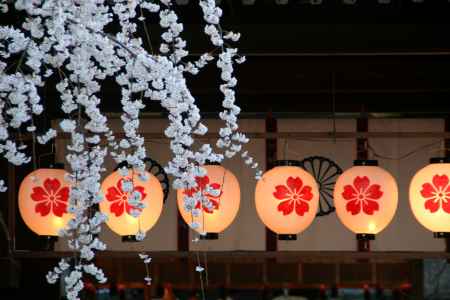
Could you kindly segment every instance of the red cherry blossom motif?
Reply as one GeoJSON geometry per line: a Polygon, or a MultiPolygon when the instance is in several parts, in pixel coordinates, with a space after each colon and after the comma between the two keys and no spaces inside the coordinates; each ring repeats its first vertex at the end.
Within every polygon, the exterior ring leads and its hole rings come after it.
{"type": "MultiPolygon", "coordinates": [[[[109,187],[105,196],[108,201],[112,202],[110,208],[111,213],[113,213],[118,217],[122,215],[126,211],[130,216],[132,210],[136,209],[141,210],[133,206],[128,203],[128,198],[129,194],[128,192],[124,192],[122,188],[122,184],[124,180],[130,180],[130,178],[122,178],[117,182],[116,186],[109,187]]],[[[141,198],[140,202],[144,200],[147,194],[145,192],[144,187],[140,186],[134,186],[134,191],[141,193],[141,198]]]]}
{"type": "Polygon", "coordinates": [[[425,204],[425,208],[429,210],[432,213],[436,213],[442,204],[442,210],[449,214],[450,214],[450,189],[449,178],[445,175],[434,175],[431,183],[424,183],[422,186],[421,195],[426,199],[425,204]]]}
{"type": "Polygon", "coordinates": [[[46,178],[42,186],[33,187],[31,197],[32,200],[38,202],[35,207],[35,212],[40,214],[42,216],[46,216],[52,211],[55,216],[62,217],[67,211],[67,205],[69,194],[69,187],[66,186],[61,188],[61,184],[59,180],[55,178],[46,178]]]}
{"type": "MultiPolygon", "coordinates": [[[[222,196],[221,185],[218,183],[211,183],[210,185],[210,180],[208,176],[201,177],[196,177],[197,187],[185,190],[184,194],[191,197],[196,193],[200,191],[204,196],[208,198],[212,205],[212,208],[209,208],[203,205],[203,211],[210,214],[219,209],[219,205],[221,194],[222,196]],[[209,183],[210,187],[210,188],[216,190],[220,190],[219,195],[215,196],[208,193],[205,190],[209,183]]],[[[199,201],[194,208],[200,209],[202,205],[199,201]]]]}
{"type": "Polygon", "coordinates": [[[362,210],[365,214],[369,215],[373,215],[374,212],[379,210],[379,204],[377,201],[382,197],[383,193],[381,189],[380,185],[376,184],[371,185],[368,177],[366,176],[361,177],[357,176],[354,180],[353,185],[348,185],[344,186],[344,190],[342,194],[343,198],[348,201],[345,209],[353,215],[359,214],[362,210]]]}
{"type": "Polygon", "coordinates": [[[286,184],[288,185],[277,185],[273,194],[275,198],[279,200],[283,200],[278,206],[278,210],[284,214],[282,215],[288,215],[292,213],[295,208],[296,215],[302,216],[309,211],[309,204],[305,201],[309,201],[313,198],[312,189],[310,186],[304,185],[300,177],[288,177],[286,184]]]}

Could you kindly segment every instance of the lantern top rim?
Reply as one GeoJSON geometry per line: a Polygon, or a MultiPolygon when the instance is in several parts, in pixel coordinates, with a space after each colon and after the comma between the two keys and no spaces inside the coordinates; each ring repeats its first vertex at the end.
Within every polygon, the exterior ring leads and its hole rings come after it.
{"type": "Polygon", "coordinates": [[[302,167],[302,165],[301,161],[295,160],[276,160],[273,164],[274,167],[285,166],[291,166],[302,167]]]}
{"type": "Polygon", "coordinates": [[[354,160],[353,165],[356,166],[378,166],[378,160],[368,160],[360,159],[358,160],[354,160]]]}
{"type": "Polygon", "coordinates": [[[48,169],[65,169],[65,167],[64,163],[57,162],[50,164],[48,167],[48,169]]]}
{"type": "Polygon", "coordinates": [[[204,164],[204,166],[221,166],[221,163],[219,162],[214,161],[206,160],[204,164]]]}
{"type": "Polygon", "coordinates": [[[429,163],[432,164],[449,163],[450,163],[450,156],[445,156],[447,157],[436,157],[430,158],[430,159],[429,163]]]}

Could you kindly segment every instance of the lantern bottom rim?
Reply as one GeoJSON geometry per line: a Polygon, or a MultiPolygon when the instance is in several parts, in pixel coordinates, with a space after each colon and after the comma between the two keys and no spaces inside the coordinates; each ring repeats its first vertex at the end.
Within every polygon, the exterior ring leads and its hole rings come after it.
{"type": "Polygon", "coordinates": [[[357,234],[356,235],[356,239],[360,241],[366,241],[375,240],[375,234],[361,233],[357,234]]]}
{"type": "Polygon", "coordinates": [[[292,166],[301,167],[302,165],[300,161],[296,160],[275,160],[273,164],[274,167],[287,166],[292,166]]]}
{"type": "Polygon", "coordinates": [[[39,235],[39,239],[43,248],[42,250],[47,251],[53,251],[54,249],[54,245],[58,240],[58,236],[46,235],[39,235]]]}
{"type": "Polygon", "coordinates": [[[429,164],[437,164],[446,163],[450,163],[450,157],[448,156],[444,157],[435,157],[431,158],[429,162],[431,163],[429,164]]]}
{"type": "Polygon", "coordinates": [[[297,240],[297,235],[295,234],[278,234],[278,240],[290,241],[297,240]]]}
{"type": "Polygon", "coordinates": [[[360,159],[358,160],[354,160],[353,165],[356,166],[378,166],[378,161],[376,160],[360,159]]]}
{"type": "Polygon", "coordinates": [[[208,233],[204,234],[200,234],[200,240],[218,240],[219,238],[219,233],[206,232],[208,233]]]}
{"type": "Polygon", "coordinates": [[[42,240],[52,242],[57,242],[58,240],[58,236],[46,235],[39,235],[39,238],[42,240]]]}
{"type": "Polygon", "coordinates": [[[134,235],[124,235],[126,236],[122,236],[122,242],[139,242],[136,238],[136,236],[134,235]]]}
{"type": "Polygon", "coordinates": [[[450,238],[450,232],[434,232],[433,234],[434,238],[450,238]]]}

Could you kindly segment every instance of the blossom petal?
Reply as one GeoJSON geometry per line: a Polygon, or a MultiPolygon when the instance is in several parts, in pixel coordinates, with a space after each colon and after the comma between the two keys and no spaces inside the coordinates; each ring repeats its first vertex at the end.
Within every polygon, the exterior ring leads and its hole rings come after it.
{"type": "Polygon", "coordinates": [[[118,217],[122,215],[124,211],[124,202],[126,201],[116,201],[112,203],[110,207],[110,211],[116,215],[116,217],[118,217]]]}
{"type": "Polygon", "coordinates": [[[362,192],[366,191],[366,190],[369,186],[370,185],[370,181],[368,177],[366,176],[362,176],[364,177],[357,176],[354,180],[354,187],[355,187],[357,191],[362,192]]]}
{"type": "Polygon", "coordinates": [[[141,186],[137,186],[133,188],[135,189],[134,190],[139,192],[141,195],[141,201],[144,200],[147,195],[145,192],[145,188],[141,186]]]}
{"type": "Polygon", "coordinates": [[[43,185],[46,191],[51,194],[56,194],[58,190],[59,190],[61,185],[58,179],[54,178],[55,179],[46,178],[43,184],[43,185]]]}
{"type": "Polygon", "coordinates": [[[302,216],[307,212],[309,211],[309,206],[307,202],[301,201],[296,201],[295,204],[295,208],[297,215],[302,216]]]}
{"type": "Polygon", "coordinates": [[[449,178],[445,174],[441,176],[437,175],[434,176],[432,181],[433,181],[434,186],[439,190],[437,191],[442,191],[446,188],[449,183],[449,178]]]}
{"type": "Polygon", "coordinates": [[[303,185],[303,183],[299,176],[294,178],[292,177],[288,177],[287,182],[287,186],[289,187],[292,192],[297,193],[300,191],[303,185]]]}
{"type": "Polygon", "coordinates": [[[62,217],[64,213],[68,212],[67,211],[67,205],[65,202],[55,201],[53,203],[53,213],[55,216],[62,217]]]}
{"type": "Polygon", "coordinates": [[[46,216],[50,213],[51,207],[51,202],[49,201],[42,201],[38,203],[37,203],[35,207],[35,212],[40,214],[42,216],[46,216]]]}
{"type": "Polygon", "coordinates": [[[281,202],[278,206],[278,211],[283,212],[283,215],[287,215],[292,213],[294,209],[294,201],[290,200],[288,200],[281,202]]]}
{"type": "Polygon", "coordinates": [[[69,197],[69,193],[70,191],[68,187],[64,187],[60,189],[55,196],[56,200],[59,201],[63,202],[67,202],[69,197]]]}
{"type": "Polygon", "coordinates": [[[376,200],[382,197],[383,193],[381,190],[381,189],[380,185],[376,184],[373,184],[367,189],[365,194],[368,198],[376,200]]]}
{"type": "Polygon", "coordinates": [[[204,176],[202,177],[196,177],[196,182],[198,186],[201,190],[205,189],[206,185],[210,184],[209,183],[209,178],[208,176],[204,176]]]}
{"type": "Polygon", "coordinates": [[[359,213],[361,209],[361,205],[360,201],[356,200],[351,200],[353,201],[349,201],[346,205],[346,210],[352,214],[353,215],[355,215],[359,213]]]}
{"type": "Polygon", "coordinates": [[[422,185],[421,195],[425,198],[429,198],[434,197],[434,195],[436,192],[433,186],[429,183],[426,183],[422,185]]]}
{"type": "Polygon", "coordinates": [[[122,193],[115,187],[109,187],[105,196],[108,201],[115,201],[122,198],[122,193]]]}
{"type": "Polygon", "coordinates": [[[142,209],[136,207],[129,204],[128,201],[122,201],[125,203],[125,207],[126,211],[129,215],[132,215],[131,211],[132,212],[134,210],[142,211],[142,209]]]}
{"type": "Polygon", "coordinates": [[[439,200],[435,198],[431,198],[425,202],[425,208],[428,209],[431,213],[435,213],[439,209],[440,205],[440,201],[439,200]]]}
{"type": "Polygon", "coordinates": [[[374,212],[379,210],[379,206],[378,202],[372,200],[366,199],[362,202],[362,204],[364,213],[365,213],[369,215],[373,215],[374,212]]]}
{"type": "Polygon", "coordinates": [[[442,208],[446,213],[450,214],[450,198],[446,197],[445,200],[442,201],[442,208]]]}
{"type": "Polygon", "coordinates": [[[352,185],[348,185],[344,186],[344,192],[342,193],[342,197],[346,200],[351,200],[356,199],[357,195],[357,192],[355,190],[352,185]]]}
{"type": "Polygon", "coordinates": [[[274,197],[280,200],[283,200],[290,197],[291,193],[287,187],[283,185],[279,185],[275,187],[276,191],[273,193],[274,197]]]}
{"type": "Polygon", "coordinates": [[[32,200],[39,202],[39,201],[43,201],[47,200],[48,196],[47,192],[41,187],[39,186],[35,187],[34,187],[32,191],[33,191],[31,195],[32,200]]]}
{"type": "Polygon", "coordinates": [[[123,194],[124,194],[124,193],[122,185],[123,184],[124,178],[120,178],[122,179],[119,179],[116,185],[118,190],[118,193],[123,194]]]}
{"type": "Polygon", "coordinates": [[[205,212],[210,214],[214,212],[214,210],[218,210],[219,208],[219,202],[217,200],[209,198],[210,203],[211,201],[212,207],[210,210],[209,208],[205,206],[203,207],[205,212]]]}
{"type": "Polygon", "coordinates": [[[186,196],[192,197],[194,193],[195,193],[199,190],[195,188],[189,188],[191,189],[187,189],[183,191],[183,194],[188,195],[186,196]]]}
{"type": "Polygon", "coordinates": [[[303,200],[309,201],[313,198],[312,189],[310,186],[304,186],[300,193],[302,201],[303,200]]]}
{"type": "Polygon", "coordinates": [[[220,190],[220,191],[219,195],[215,196],[212,195],[208,193],[203,194],[209,198],[217,198],[221,197],[223,192],[221,188],[221,185],[218,183],[212,183],[211,182],[210,187],[215,190],[220,190]]]}
{"type": "Polygon", "coordinates": [[[215,210],[219,209],[219,202],[217,200],[213,199],[209,199],[209,200],[212,204],[213,205],[213,209],[217,209],[215,210]]]}

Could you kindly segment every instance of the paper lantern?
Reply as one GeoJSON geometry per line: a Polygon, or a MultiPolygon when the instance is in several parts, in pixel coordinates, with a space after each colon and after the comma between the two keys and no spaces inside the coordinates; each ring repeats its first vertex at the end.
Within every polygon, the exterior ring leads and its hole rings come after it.
{"type": "Polygon", "coordinates": [[[64,228],[73,216],[67,212],[70,190],[70,185],[65,179],[67,172],[62,169],[48,169],[44,168],[35,170],[26,176],[22,182],[19,189],[18,200],[19,211],[25,223],[32,231],[41,236],[56,237],[60,229],[64,228]]]}
{"type": "Polygon", "coordinates": [[[134,237],[139,231],[146,232],[152,228],[158,220],[162,212],[164,196],[162,187],[158,179],[153,175],[148,172],[145,172],[147,180],[143,181],[137,173],[129,169],[128,176],[122,176],[118,170],[106,177],[101,186],[104,199],[100,204],[100,211],[104,213],[108,216],[107,225],[112,231],[121,236],[124,241],[134,240],[134,237]],[[144,203],[146,207],[142,209],[138,217],[132,216],[132,212],[137,208],[129,204],[128,199],[133,192],[140,192],[140,201],[144,203]],[[124,191],[123,182],[128,182],[132,179],[134,191],[124,191]]]}
{"type": "Polygon", "coordinates": [[[350,230],[357,234],[358,238],[374,239],[375,235],[382,231],[391,221],[395,214],[398,203],[398,188],[395,180],[392,175],[385,170],[379,167],[377,161],[373,160],[361,160],[355,162],[355,166],[345,171],[338,179],[335,185],[334,192],[334,203],[337,215],[342,223],[350,230]]]}
{"type": "Polygon", "coordinates": [[[202,167],[208,172],[205,176],[196,178],[197,183],[197,187],[189,190],[178,190],[177,195],[177,202],[179,211],[185,222],[191,226],[193,222],[199,225],[197,228],[194,228],[197,232],[206,234],[201,238],[210,239],[217,239],[219,233],[223,232],[234,220],[238,212],[240,204],[240,188],[238,180],[233,173],[219,165],[206,165],[202,167]],[[208,208],[198,203],[195,208],[201,209],[201,213],[197,216],[193,216],[192,212],[189,212],[184,209],[184,199],[185,195],[191,196],[195,192],[200,192],[207,197],[212,205],[208,208]],[[215,196],[208,193],[205,189],[207,185],[216,190],[220,190],[219,195],[215,196]]]}
{"type": "Polygon", "coordinates": [[[431,164],[423,168],[417,172],[410,183],[409,192],[409,198],[411,209],[417,221],[430,231],[434,232],[436,237],[449,237],[450,231],[450,158],[435,158],[430,160],[431,164]]]}
{"type": "Polygon", "coordinates": [[[300,164],[295,161],[276,161],[276,167],[266,172],[258,182],[256,186],[255,197],[256,209],[259,217],[264,224],[271,230],[279,235],[279,239],[295,239],[297,234],[305,230],[311,224],[315,217],[318,209],[319,193],[318,186],[313,176],[298,166],[300,164]]]}

